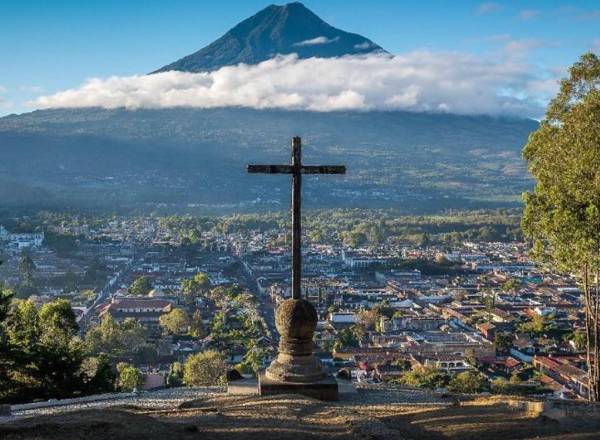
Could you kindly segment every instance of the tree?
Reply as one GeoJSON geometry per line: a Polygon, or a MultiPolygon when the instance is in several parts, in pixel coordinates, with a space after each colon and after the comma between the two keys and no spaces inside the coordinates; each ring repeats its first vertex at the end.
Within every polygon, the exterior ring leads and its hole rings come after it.
{"type": "Polygon", "coordinates": [[[118,384],[122,391],[131,391],[135,390],[144,384],[144,377],[141,371],[133,366],[129,364],[122,362],[117,365],[117,370],[119,374],[118,384]]]}
{"type": "Polygon", "coordinates": [[[179,308],[173,308],[169,313],[161,315],[159,319],[159,322],[161,326],[167,333],[171,334],[175,334],[182,333],[186,332],[190,324],[189,318],[187,314],[183,309],[179,308]]]}
{"type": "Polygon", "coordinates": [[[7,319],[9,315],[9,310],[13,296],[12,292],[0,285],[0,400],[1,402],[12,387],[11,372],[14,368],[14,363],[13,354],[9,343],[6,329],[7,319]]]}
{"type": "Polygon", "coordinates": [[[33,272],[35,271],[36,267],[33,261],[29,255],[25,253],[23,253],[19,261],[19,271],[21,275],[22,284],[27,287],[33,287],[33,272]]]}
{"type": "Polygon", "coordinates": [[[137,277],[128,289],[128,292],[133,295],[146,296],[152,289],[152,284],[149,278],[145,276],[137,277]]]}
{"type": "Polygon", "coordinates": [[[86,334],[85,342],[88,352],[97,355],[103,353],[113,357],[118,357],[126,355],[135,355],[137,347],[142,347],[147,338],[148,334],[148,329],[146,328],[135,319],[129,318],[121,322],[115,322],[109,314],[102,315],[100,324],[89,328],[86,334]]]}
{"type": "Polygon", "coordinates": [[[257,375],[261,369],[263,365],[263,361],[267,355],[267,349],[258,346],[253,340],[248,343],[248,348],[240,366],[243,373],[244,372],[248,372],[257,375]]]}
{"type": "Polygon", "coordinates": [[[224,384],[226,380],[226,366],[225,359],[222,353],[212,350],[194,354],[188,357],[184,365],[183,382],[189,386],[211,386],[224,384]]]}
{"type": "Polygon", "coordinates": [[[11,312],[7,327],[8,341],[15,356],[15,389],[19,399],[28,400],[34,398],[67,397],[83,389],[81,367],[84,357],[83,347],[77,335],[76,325],[69,305],[59,300],[45,305],[39,313],[32,301],[18,301],[11,312]]]}
{"type": "Polygon", "coordinates": [[[455,375],[448,384],[448,390],[452,392],[472,394],[484,391],[488,388],[488,381],[482,374],[476,371],[466,371],[455,375]]]}
{"type": "Polygon", "coordinates": [[[500,353],[507,353],[512,346],[512,334],[503,332],[497,332],[494,337],[494,343],[496,351],[500,353]]]}
{"type": "Polygon", "coordinates": [[[524,151],[529,170],[536,181],[534,190],[524,195],[525,206],[522,221],[522,227],[527,238],[533,241],[532,255],[539,261],[553,264],[558,270],[579,274],[585,301],[587,364],[591,401],[598,401],[600,397],[600,190],[598,184],[600,177],[600,59],[592,53],[585,53],[569,70],[569,76],[561,81],[560,91],[548,106],[547,112],[537,131],[531,134],[524,151]]]}
{"type": "Polygon", "coordinates": [[[70,336],[75,336],[79,330],[79,327],[76,321],[76,316],[69,301],[65,299],[60,299],[46,304],[44,304],[41,308],[39,312],[40,321],[43,326],[60,329],[70,336]]]}
{"type": "Polygon", "coordinates": [[[354,331],[350,328],[345,328],[340,330],[337,336],[337,338],[334,344],[334,350],[338,350],[350,347],[359,347],[359,342],[356,336],[354,331]]]}
{"type": "Polygon", "coordinates": [[[418,388],[424,388],[433,390],[438,388],[442,388],[449,384],[450,376],[445,372],[429,366],[416,366],[410,371],[405,373],[400,380],[400,382],[406,385],[418,388]]]}
{"type": "Polygon", "coordinates": [[[535,314],[530,321],[522,323],[519,327],[519,331],[526,333],[541,334],[553,329],[555,326],[553,320],[553,316],[546,317],[535,314]]]}
{"type": "Polygon", "coordinates": [[[193,278],[182,280],[182,291],[189,299],[193,299],[209,291],[211,287],[210,279],[206,273],[198,272],[193,278]]]}
{"type": "Polygon", "coordinates": [[[113,391],[115,387],[116,376],[108,360],[108,356],[104,354],[97,357],[89,357],[84,360],[81,368],[83,376],[84,386],[84,391],[89,394],[96,393],[105,393],[113,391]]]}
{"type": "Polygon", "coordinates": [[[576,350],[584,350],[586,346],[586,336],[585,332],[578,330],[574,331],[571,336],[569,339],[573,342],[576,350]]]}
{"type": "Polygon", "coordinates": [[[169,387],[178,387],[182,385],[183,381],[183,365],[179,362],[174,362],[170,367],[170,372],[166,379],[166,385],[169,387]]]}
{"type": "Polygon", "coordinates": [[[190,322],[190,333],[193,337],[197,338],[201,338],[205,337],[204,326],[200,310],[196,310],[193,315],[190,322]]]}
{"type": "Polygon", "coordinates": [[[521,284],[521,283],[518,279],[514,278],[510,278],[502,284],[502,288],[503,292],[510,293],[514,293],[520,288],[521,284]]]}

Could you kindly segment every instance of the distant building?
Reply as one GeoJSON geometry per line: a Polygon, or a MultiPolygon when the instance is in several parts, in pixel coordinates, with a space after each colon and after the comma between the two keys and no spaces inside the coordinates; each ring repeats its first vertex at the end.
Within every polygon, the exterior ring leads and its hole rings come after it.
{"type": "Polygon", "coordinates": [[[7,242],[9,246],[18,249],[34,248],[39,247],[43,244],[45,237],[44,232],[34,233],[12,233],[7,230],[4,226],[0,225],[0,241],[7,242]]]}
{"type": "Polygon", "coordinates": [[[98,307],[97,312],[100,317],[109,314],[115,321],[122,321],[128,318],[133,318],[145,326],[152,330],[160,330],[159,320],[162,315],[170,312],[174,307],[174,302],[164,299],[124,297],[126,298],[114,298],[109,302],[98,307]]]}

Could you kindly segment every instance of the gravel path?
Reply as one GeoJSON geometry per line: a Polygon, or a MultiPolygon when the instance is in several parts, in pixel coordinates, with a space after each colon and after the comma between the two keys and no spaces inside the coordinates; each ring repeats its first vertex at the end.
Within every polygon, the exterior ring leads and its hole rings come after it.
{"type": "Polygon", "coordinates": [[[60,401],[54,401],[46,402],[47,406],[39,408],[30,408],[29,405],[13,405],[12,410],[13,418],[28,417],[42,415],[57,414],[87,409],[95,409],[128,406],[149,409],[174,409],[184,402],[212,395],[223,394],[226,390],[222,387],[204,387],[200,388],[175,388],[153,391],[143,392],[133,395],[128,393],[124,394],[113,394],[114,398],[110,398],[106,400],[107,395],[90,396],[79,402],[65,404],[60,401]],[[104,400],[95,400],[89,401],[86,399],[94,399],[94,397],[104,400]]]}

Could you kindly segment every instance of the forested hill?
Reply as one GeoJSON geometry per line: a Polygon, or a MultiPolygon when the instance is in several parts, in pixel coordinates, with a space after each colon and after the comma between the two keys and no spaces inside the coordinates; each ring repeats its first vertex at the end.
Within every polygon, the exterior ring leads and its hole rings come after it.
{"type": "Polygon", "coordinates": [[[411,212],[429,212],[450,207],[514,206],[530,182],[520,153],[529,133],[537,128],[536,121],[498,117],[396,112],[335,112],[327,113],[229,108],[204,110],[179,108],[158,110],[90,109],[36,111],[31,113],[0,118],[0,197],[5,208],[95,208],[117,210],[219,212],[276,209],[287,206],[289,183],[285,176],[247,176],[244,165],[249,162],[283,163],[289,161],[291,136],[303,136],[305,161],[315,163],[340,163],[349,166],[346,177],[313,177],[306,179],[305,199],[308,206],[395,207],[411,212]]]}

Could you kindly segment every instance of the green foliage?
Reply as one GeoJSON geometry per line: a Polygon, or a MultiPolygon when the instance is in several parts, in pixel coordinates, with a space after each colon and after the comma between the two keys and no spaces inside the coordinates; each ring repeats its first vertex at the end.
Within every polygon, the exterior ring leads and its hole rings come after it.
{"type": "Polygon", "coordinates": [[[180,387],[183,383],[183,365],[179,362],[175,362],[171,364],[169,374],[166,379],[166,385],[169,387],[180,387]]]}
{"type": "Polygon", "coordinates": [[[528,162],[530,172],[537,181],[533,192],[524,194],[525,207],[522,225],[526,236],[534,241],[534,256],[542,261],[552,261],[561,271],[580,271],[585,263],[597,268],[600,262],[598,247],[600,240],[600,189],[598,185],[600,173],[600,92],[598,88],[600,81],[600,61],[597,56],[587,52],[570,70],[570,77],[561,81],[560,91],[550,104],[547,113],[538,130],[531,135],[524,151],[524,157],[528,162]]]}
{"type": "Polygon", "coordinates": [[[152,289],[152,284],[149,278],[145,276],[137,277],[128,289],[128,292],[133,295],[146,296],[152,289]]]}
{"type": "MultiPolygon", "coordinates": [[[[533,241],[533,255],[538,261],[550,263],[561,271],[581,274],[586,308],[586,334],[588,351],[589,397],[591,401],[600,401],[600,360],[597,355],[600,344],[600,321],[597,295],[593,295],[590,286],[591,274],[595,274],[597,283],[600,264],[600,59],[592,53],[585,53],[569,70],[569,77],[562,80],[559,93],[551,102],[538,130],[531,135],[523,153],[536,184],[533,192],[524,194],[525,207],[522,222],[523,229],[527,237],[533,241]]],[[[532,322],[531,330],[538,332],[541,324],[532,322]]]]}
{"type": "Polygon", "coordinates": [[[242,372],[249,373],[256,375],[262,369],[263,361],[268,353],[267,349],[258,346],[251,339],[247,346],[247,351],[240,365],[240,369],[242,372]]]}
{"type": "Polygon", "coordinates": [[[556,329],[556,325],[554,321],[554,317],[552,315],[546,316],[542,316],[535,314],[530,321],[525,322],[520,324],[518,328],[520,332],[534,334],[543,334],[556,329]]]}
{"type": "Polygon", "coordinates": [[[81,369],[83,375],[84,387],[86,394],[99,393],[106,393],[114,390],[117,377],[110,364],[107,356],[103,354],[97,357],[89,357],[83,360],[81,369]]]}
{"type": "Polygon", "coordinates": [[[3,298],[0,326],[0,338],[2,342],[2,362],[0,362],[0,373],[5,377],[0,390],[0,400],[17,402],[36,399],[61,398],[98,391],[97,384],[102,390],[106,381],[102,381],[86,367],[84,347],[78,336],[78,327],[75,321],[75,316],[68,302],[61,300],[45,304],[39,311],[31,301],[14,301],[9,311],[5,308],[6,302],[3,298]]]}
{"type": "Polygon", "coordinates": [[[501,353],[505,353],[509,352],[513,342],[513,338],[511,333],[497,332],[494,337],[494,345],[497,352],[501,353]]]}
{"type": "Polygon", "coordinates": [[[203,338],[205,335],[204,326],[200,310],[196,310],[191,318],[189,327],[190,333],[193,337],[198,338],[203,338]]]}
{"type": "Polygon", "coordinates": [[[462,268],[460,264],[453,263],[448,261],[444,262],[439,262],[422,259],[408,259],[400,261],[396,265],[397,269],[405,271],[418,270],[424,275],[429,275],[433,276],[440,275],[457,275],[464,274],[466,271],[462,268]]]}
{"type": "Polygon", "coordinates": [[[354,331],[350,328],[344,328],[338,332],[337,338],[334,344],[334,350],[341,350],[347,348],[358,347],[359,342],[354,331]]]}
{"type": "Polygon", "coordinates": [[[201,272],[196,274],[193,278],[182,280],[182,291],[190,300],[206,293],[211,287],[210,279],[207,274],[201,272]]]}
{"type": "Polygon", "coordinates": [[[20,271],[22,285],[26,287],[33,287],[33,274],[36,268],[35,264],[29,255],[23,252],[19,261],[19,273],[20,271]]]}
{"type": "Polygon", "coordinates": [[[521,282],[516,278],[509,278],[507,281],[502,284],[502,289],[504,292],[513,293],[519,289],[521,285],[521,282]]]}
{"type": "Polygon", "coordinates": [[[585,332],[579,330],[575,330],[572,334],[566,335],[569,336],[569,340],[573,341],[573,343],[575,346],[576,350],[580,350],[581,351],[586,349],[586,336],[585,332]]]}
{"type": "Polygon", "coordinates": [[[400,383],[417,388],[424,388],[433,390],[438,388],[442,388],[447,386],[450,380],[450,376],[445,372],[432,367],[424,366],[415,366],[412,370],[405,373],[403,375],[400,379],[400,383]]]}
{"type": "Polygon", "coordinates": [[[178,334],[187,332],[188,328],[190,324],[190,320],[187,314],[183,309],[179,308],[173,308],[169,313],[161,315],[159,319],[160,325],[168,334],[178,334]]]}
{"type": "Polygon", "coordinates": [[[222,353],[212,350],[190,355],[184,365],[183,380],[186,385],[191,386],[208,386],[221,385],[226,382],[226,366],[225,359],[222,353]]]}
{"type": "Polygon", "coordinates": [[[477,371],[467,371],[456,374],[448,384],[448,390],[452,392],[459,393],[473,394],[482,392],[488,390],[488,381],[482,374],[477,371]]]}
{"type": "Polygon", "coordinates": [[[492,380],[490,388],[491,392],[495,394],[512,395],[516,395],[523,396],[537,394],[542,394],[549,391],[539,386],[523,383],[519,380],[513,380],[513,378],[509,381],[502,378],[492,380]]]}
{"type": "Polygon", "coordinates": [[[56,252],[58,256],[65,257],[71,256],[76,249],[76,242],[77,240],[75,236],[71,235],[60,234],[49,231],[47,231],[44,236],[44,244],[56,252]]]}
{"type": "Polygon", "coordinates": [[[135,355],[138,347],[142,347],[148,337],[148,330],[134,319],[128,318],[121,322],[114,321],[110,315],[107,314],[102,317],[100,324],[89,328],[86,334],[85,342],[88,352],[95,354],[105,353],[111,357],[119,357],[129,355],[135,355]]]}
{"type": "Polygon", "coordinates": [[[76,316],[68,300],[62,299],[57,300],[43,305],[39,311],[40,322],[46,327],[60,329],[66,332],[71,336],[75,336],[79,329],[79,327],[76,321],[76,316]]]}
{"type": "Polygon", "coordinates": [[[144,383],[144,377],[141,371],[133,366],[129,364],[125,363],[119,363],[117,366],[117,370],[119,374],[118,380],[118,384],[121,390],[126,391],[132,391],[141,387],[144,383]]]}

